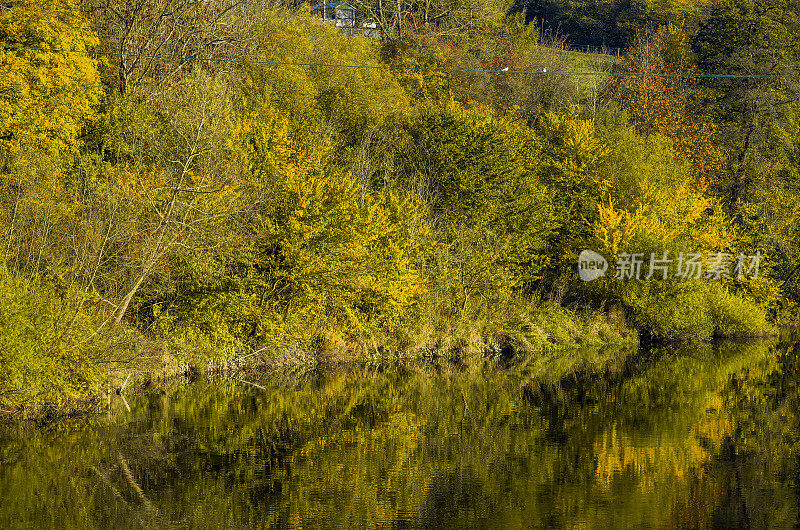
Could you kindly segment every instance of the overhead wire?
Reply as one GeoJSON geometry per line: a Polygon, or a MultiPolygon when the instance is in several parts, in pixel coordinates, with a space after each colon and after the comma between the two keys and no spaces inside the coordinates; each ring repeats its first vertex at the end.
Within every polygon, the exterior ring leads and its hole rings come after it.
{"type": "Polygon", "coordinates": [[[465,68],[422,67],[398,65],[376,65],[300,62],[278,61],[234,58],[221,58],[192,56],[188,57],[122,53],[121,56],[181,61],[189,61],[189,60],[261,64],[283,66],[321,67],[344,68],[359,68],[385,70],[400,70],[444,72],[514,74],[565,75],[635,76],[682,78],[742,78],[781,79],[800,78],[800,74],[712,74],[690,73],[660,73],[605,71],[566,71],[491,69],[465,68]]]}
{"type": "MultiPolygon", "coordinates": [[[[241,64],[253,64],[281,66],[366,69],[396,71],[401,70],[424,72],[462,73],[514,74],[552,76],[559,75],[591,76],[641,77],[716,79],[800,79],[800,74],[749,74],[727,73],[717,74],[682,72],[646,72],[562,70],[525,70],[470,68],[457,68],[393,65],[353,64],[310,62],[279,61],[256,59],[191,56],[180,56],[128,53],[116,51],[94,50],[71,50],[75,52],[84,52],[90,55],[100,55],[163,60],[183,63],[191,61],[222,62],[241,64]]],[[[36,51],[58,52],[68,50],[47,50],[23,46],[3,47],[6,50],[26,49],[36,51]]]]}

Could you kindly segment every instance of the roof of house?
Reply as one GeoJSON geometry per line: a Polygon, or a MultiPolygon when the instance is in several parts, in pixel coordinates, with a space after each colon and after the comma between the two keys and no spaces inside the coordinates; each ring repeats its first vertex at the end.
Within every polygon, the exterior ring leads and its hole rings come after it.
{"type": "MultiPolygon", "coordinates": [[[[341,8],[354,10],[353,6],[346,2],[343,1],[339,2],[332,2],[324,4],[324,8],[334,8],[332,9],[341,8]]],[[[312,8],[312,11],[323,9],[323,4],[319,3],[312,8]]]]}

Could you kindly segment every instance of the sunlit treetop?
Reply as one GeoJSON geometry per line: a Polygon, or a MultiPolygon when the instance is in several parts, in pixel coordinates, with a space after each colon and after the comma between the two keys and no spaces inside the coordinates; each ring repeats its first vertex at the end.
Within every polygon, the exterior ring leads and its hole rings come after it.
{"type": "Polygon", "coordinates": [[[25,146],[36,147],[53,153],[74,148],[82,125],[94,117],[93,107],[100,99],[101,89],[97,72],[97,60],[89,56],[88,50],[99,43],[86,20],[72,0],[19,0],[0,10],[0,146],[4,151],[25,146]]]}

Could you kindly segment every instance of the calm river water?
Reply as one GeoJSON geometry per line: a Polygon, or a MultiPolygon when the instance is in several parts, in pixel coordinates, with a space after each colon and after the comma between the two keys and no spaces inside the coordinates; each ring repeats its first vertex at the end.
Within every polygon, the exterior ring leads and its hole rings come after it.
{"type": "Polygon", "coordinates": [[[730,342],[644,350],[626,361],[611,362],[601,374],[548,378],[545,368],[473,372],[433,368],[333,371],[299,377],[279,376],[174,383],[168,390],[112,401],[112,412],[35,430],[29,426],[0,427],[0,528],[171,528],[331,527],[500,528],[545,527],[594,528],[791,528],[800,523],[800,347],[796,333],[774,341],[730,342]]]}

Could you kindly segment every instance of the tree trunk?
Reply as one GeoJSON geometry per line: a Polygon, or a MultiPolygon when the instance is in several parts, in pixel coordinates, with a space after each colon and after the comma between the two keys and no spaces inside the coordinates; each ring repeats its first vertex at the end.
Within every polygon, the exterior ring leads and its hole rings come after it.
{"type": "Polygon", "coordinates": [[[401,0],[397,0],[397,13],[398,31],[398,35],[403,32],[402,31],[402,15],[401,11],[402,7],[401,0]]]}
{"type": "Polygon", "coordinates": [[[745,192],[746,168],[745,164],[747,160],[747,156],[750,150],[752,142],[752,138],[755,128],[755,118],[753,117],[750,121],[744,141],[742,149],[737,158],[737,166],[735,170],[734,180],[730,194],[730,202],[729,206],[731,212],[735,207],[735,205],[745,192]]]}
{"type": "Polygon", "coordinates": [[[133,288],[128,292],[120,305],[115,318],[115,325],[119,325],[126,312],[129,305],[133,297],[139,289],[145,278],[149,274],[149,270],[145,270],[140,276],[133,288]]]}

